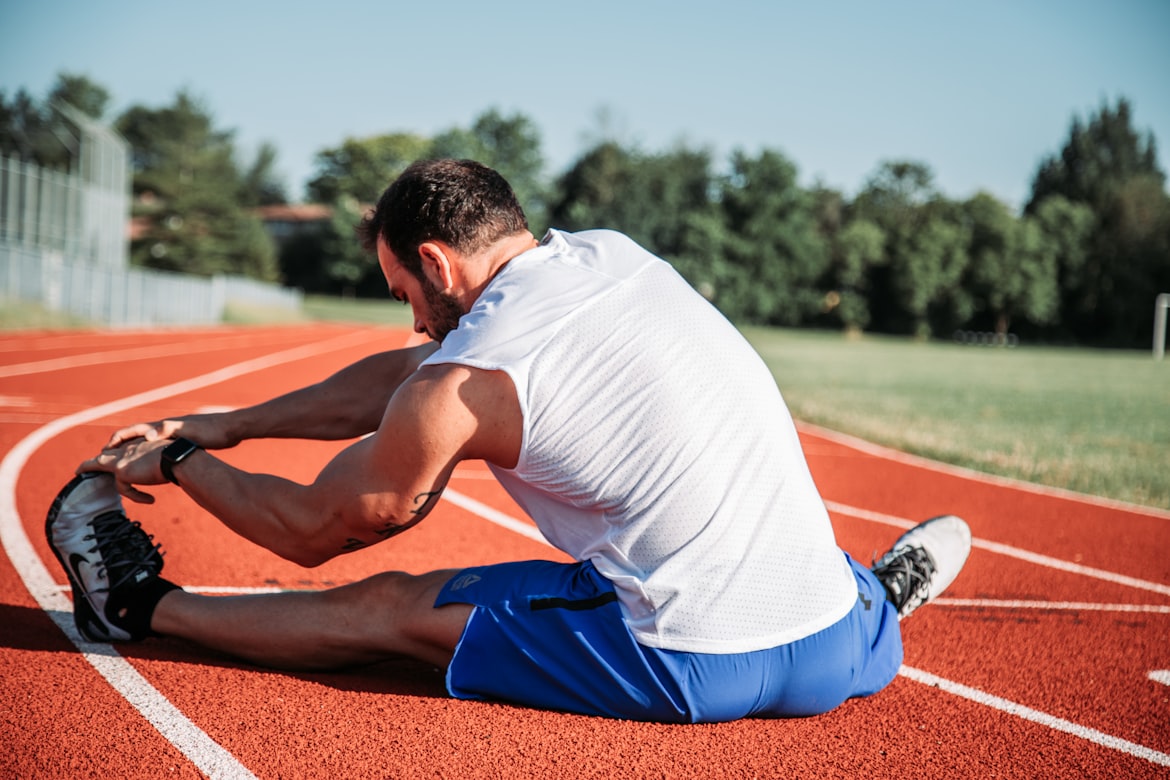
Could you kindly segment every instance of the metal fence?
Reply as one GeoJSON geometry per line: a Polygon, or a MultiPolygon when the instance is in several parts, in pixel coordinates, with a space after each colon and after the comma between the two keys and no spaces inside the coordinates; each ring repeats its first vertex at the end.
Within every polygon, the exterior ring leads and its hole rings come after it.
{"type": "Polygon", "coordinates": [[[112,131],[63,106],[57,108],[74,122],[78,130],[76,170],[71,173],[49,171],[27,162],[0,157],[0,307],[8,300],[32,302],[94,322],[114,326],[146,326],[160,324],[210,324],[222,321],[226,305],[233,303],[300,310],[302,292],[241,277],[219,276],[211,279],[129,267],[127,230],[130,211],[130,181],[126,143],[112,131]]]}
{"type": "Polygon", "coordinates": [[[227,305],[235,303],[300,310],[302,303],[302,292],[241,277],[225,276],[206,278],[140,268],[101,268],[93,265],[69,262],[62,251],[24,248],[0,243],[0,296],[7,299],[37,302],[51,310],[67,312],[84,320],[116,327],[132,326],[217,324],[222,321],[227,305]]]}

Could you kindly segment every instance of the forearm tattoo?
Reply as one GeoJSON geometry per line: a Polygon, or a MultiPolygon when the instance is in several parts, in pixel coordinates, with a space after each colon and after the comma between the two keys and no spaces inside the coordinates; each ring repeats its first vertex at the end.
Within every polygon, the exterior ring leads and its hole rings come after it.
{"type": "Polygon", "coordinates": [[[406,531],[422,520],[436,505],[442,493],[442,489],[433,491],[421,493],[415,496],[413,501],[414,507],[408,512],[411,516],[407,522],[403,523],[388,522],[374,531],[377,539],[370,541],[349,537],[343,545],[341,550],[348,552],[363,548],[406,531]]]}

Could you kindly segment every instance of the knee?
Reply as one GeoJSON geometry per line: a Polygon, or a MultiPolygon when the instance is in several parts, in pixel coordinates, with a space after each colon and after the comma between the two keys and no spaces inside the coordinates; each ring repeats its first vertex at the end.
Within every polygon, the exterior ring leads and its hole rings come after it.
{"type": "Polygon", "coordinates": [[[467,615],[447,607],[436,609],[434,603],[439,591],[453,573],[440,571],[419,576],[397,571],[377,574],[359,582],[328,591],[332,604],[346,616],[336,624],[339,630],[333,641],[364,646],[374,651],[409,655],[438,663],[448,658],[461,633],[467,615]]]}
{"type": "Polygon", "coordinates": [[[361,581],[340,587],[326,592],[329,598],[359,616],[363,615],[369,619],[386,612],[393,614],[402,614],[417,607],[419,600],[424,597],[421,577],[398,571],[389,571],[376,574],[361,581]]]}

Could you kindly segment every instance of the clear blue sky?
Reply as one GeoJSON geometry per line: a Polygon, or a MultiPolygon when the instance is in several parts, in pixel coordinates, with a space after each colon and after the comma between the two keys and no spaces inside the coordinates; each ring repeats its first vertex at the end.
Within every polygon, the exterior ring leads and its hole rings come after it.
{"type": "Polygon", "coordinates": [[[710,148],[722,165],[731,149],[777,148],[796,163],[805,186],[818,181],[854,195],[884,159],[913,159],[930,165],[940,190],[957,199],[985,189],[1013,206],[1022,205],[1039,162],[1062,147],[1073,116],[1085,117],[1123,96],[1132,101],[1136,129],[1155,133],[1162,170],[1170,172],[1170,0],[800,0],[724,0],[710,3],[658,0],[594,0],[585,3],[452,1],[254,2],[135,0],[0,0],[0,88],[9,98],[21,86],[41,100],[60,71],[84,74],[113,93],[110,119],[132,104],[162,107],[183,87],[202,99],[220,128],[235,130],[239,149],[249,157],[262,140],[274,143],[290,197],[300,199],[316,153],[349,137],[404,130],[430,135],[455,126],[467,127],[485,109],[524,113],[539,127],[550,174],[562,171],[604,130],[624,142],[657,152],[679,141],[710,148]]]}

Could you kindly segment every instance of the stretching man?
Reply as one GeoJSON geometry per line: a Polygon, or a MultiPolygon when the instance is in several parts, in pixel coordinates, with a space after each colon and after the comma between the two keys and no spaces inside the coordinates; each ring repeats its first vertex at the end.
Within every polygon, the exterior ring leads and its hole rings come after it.
{"type": "Polygon", "coordinates": [[[321,382],[253,407],[133,425],[114,433],[106,448],[81,464],[48,513],[48,539],[71,580],[78,629],[92,641],[137,640],[154,634],[184,638],[260,664],[289,669],[337,668],[405,654],[446,668],[450,694],[619,718],[679,722],[817,714],[885,687],[903,659],[898,619],[941,592],[957,575],[969,552],[970,532],[958,517],[934,518],[904,535],[871,572],[839,550],[785,405],[767,368],[738,332],[667,264],[619,233],[601,230],[534,237],[509,185],[495,172],[469,160],[416,162],[388,188],[359,229],[367,249],[376,252],[393,298],[410,303],[417,330],[433,343],[367,357],[321,382]],[[189,594],[161,577],[162,557],[149,536],[124,515],[121,497],[149,503],[140,487],[171,482],[240,536],[306,567],[384,541],[423,520],[438,501],[457,463],[481,458],[549,540],[576,563],[528,561],[410,575],[393,571],[331,590],[226,598],[189,594]],[[212,453],[247,439],[269,437],[338,439],[357,437],[308,485],[233,468],[212,453]]]}

